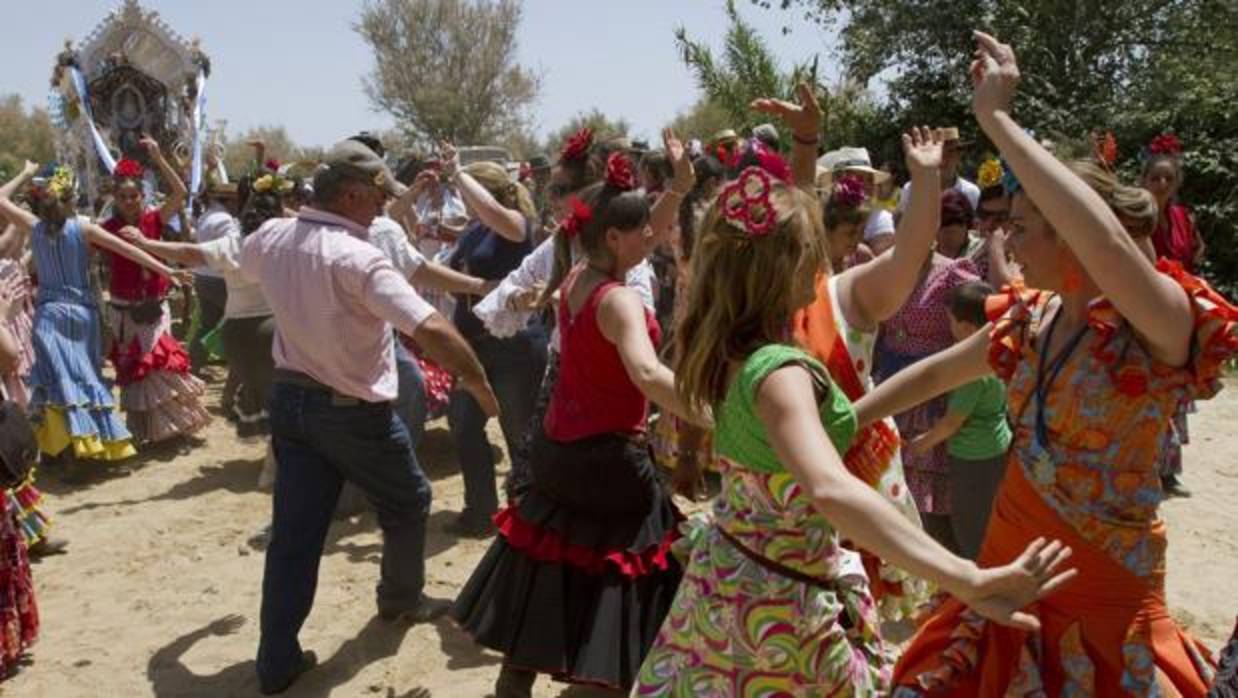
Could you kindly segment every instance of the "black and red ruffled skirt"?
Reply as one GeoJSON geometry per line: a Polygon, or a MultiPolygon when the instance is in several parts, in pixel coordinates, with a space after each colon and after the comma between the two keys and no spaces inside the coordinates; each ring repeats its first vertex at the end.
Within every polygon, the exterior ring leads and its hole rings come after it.
{"type": "Polygon", "coordinates": [[[500,533],[460,593],[451,614],[479,644],[504,654],[507,664],[547,674],[561,681],[625,689],[630,687],[669,610],[683,572],[670,550],[682,517],[657,479],[647,445],[624,435],[608,434],[569,443],[558,443],[539,434],[533,439],[531,459],[533,485],[523,497],[494,516],[500,533]]]}

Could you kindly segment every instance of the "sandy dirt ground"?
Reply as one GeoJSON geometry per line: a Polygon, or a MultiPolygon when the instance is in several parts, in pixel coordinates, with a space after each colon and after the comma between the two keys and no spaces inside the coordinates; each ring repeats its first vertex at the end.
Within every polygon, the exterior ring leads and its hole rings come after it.
{"type": "MultiPolygon", "coordinates": [[[[41,473],[58,534],[71,541],[68,554],[47,558],[34,566],[43,629],[28,666],[0,687],[3,696],[71,698],[82,697],[213,697],[258,695],[253,658],[257,643],[263,555],[246,542],[269,518],[269,495],[256,488],[265,446],[237,441],[229,424],[218,418],[195,450],[148,453],[125,466],[104,466],[87,484],[63,484],[52,467],[41,473]]],[[[372,514],[334,524],[322,563],[316,604],[300,637],[304,647],[317,651],[321,666],[302,677],[286,695],[393,698],[486,696],[498,671],[499,656],[479,649],[448,621],[411,627],[378,620],[373,600],[381,546],[372,514]]],[[[1228,636],[1238,612],[1238,435],[1238,382],[1191,419],[1193,443],[1187,451],[1184,481],[1196,496],[1165,504],[1170,533],[1168,593],[1174,615],[1215,651],[1228,636]]],[[[453,598],[488,544],[453,539],[442,530],[462,504],[462,483],[444,421],[432,424],[419,454],[435,488],[427,551],[428,595],[453,598]]],[[[536,696],[591,696],[540,680],[536,696]]],[[[218,404],[217,381],[207,400],[218,404]]]]}

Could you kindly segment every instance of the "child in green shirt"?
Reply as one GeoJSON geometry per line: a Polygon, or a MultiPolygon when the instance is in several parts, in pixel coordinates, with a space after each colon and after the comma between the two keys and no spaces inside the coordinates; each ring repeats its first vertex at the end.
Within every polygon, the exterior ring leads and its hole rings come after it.
{"type": "MultiPolygon", "coordinates": [[[[979,553],[994,498],[1005,471],[1006,453],[1013,437],[1007,420],[1006,387],[995,375],[989,375],[956,389],[949,396],[947,413],[932,429],[908,443],[908,450],[924,453],[943,441],[947,443],[951,497],[951,525],[962,555],[974,560],[979,553]]],[[[986,299],[994,290],[984,282],[970,282],[954,288],[947,298],[952,333],[956,341],[962,341],[988,325],[984,307],[986,299]]]]}

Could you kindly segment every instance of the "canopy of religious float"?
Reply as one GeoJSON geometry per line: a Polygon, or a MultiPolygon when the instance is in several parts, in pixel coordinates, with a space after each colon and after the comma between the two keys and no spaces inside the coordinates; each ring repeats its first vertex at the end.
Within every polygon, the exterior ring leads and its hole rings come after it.
{"type": "Polygon", "coordinates": [[[51,83],[50,112],[57,130],[57,156],[80,172],[83,196],[93,209],[118,158],[131,158],[150,165],[138,141],[146,134],[156,139],[164,151],[189,170],[190,192],[198,192],[203,170],[203,151],[212,136],[206,132],[206,81],[210,74],[210,61],[196,39],[185,40],[154,11],[146,9],[136,0],[124,0],[77,45],[67,39],[64,51],[57,57],[51,83]]]}

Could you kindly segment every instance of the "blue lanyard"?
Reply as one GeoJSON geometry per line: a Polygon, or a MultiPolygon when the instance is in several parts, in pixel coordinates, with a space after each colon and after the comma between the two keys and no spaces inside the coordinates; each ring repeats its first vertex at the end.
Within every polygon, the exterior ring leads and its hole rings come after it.
{"type": "Polygon", "coordinates": [[[1063,312],[1060,305],[1046,332],[1044,344],[1039,359],[1035,389],[1035,436],[1041,448],[1047,449],[1049,441],[1047,423],[1045,415],[1045,405],[1053,384],[1089,329],[1087,322],[1076,331],[1055,358],[1048,362],[1048,355],[1056,325],[1063,312]]]}

